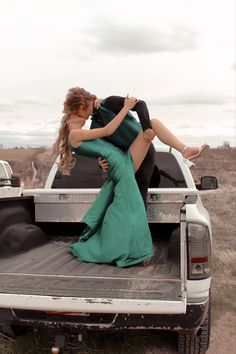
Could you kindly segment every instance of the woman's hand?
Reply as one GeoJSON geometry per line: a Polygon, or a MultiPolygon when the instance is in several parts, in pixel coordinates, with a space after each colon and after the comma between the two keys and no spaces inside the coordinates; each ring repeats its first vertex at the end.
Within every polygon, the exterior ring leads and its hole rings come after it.
{"type": "Polygon", "coordinates": [[[128,94],[125,98],[124,105],[124,107],[128,108],[129,110],[135,107],[135,106],[138,102],[138,99],[134,97],[129,97],[129,96],[128,94]]]}
{"type": "Polygon", "coordinates": [[[94,101],[94,108],[99,109],[100,105],[100,99],[96,98],[94,101]]]}
{"type": "Polygon", "coordinates": [[[109,164],[106,159],[104,159],[100,157],[98,159],[99,166],[101,167],[104,172],[107,172],[109,168],[109,164]]]}

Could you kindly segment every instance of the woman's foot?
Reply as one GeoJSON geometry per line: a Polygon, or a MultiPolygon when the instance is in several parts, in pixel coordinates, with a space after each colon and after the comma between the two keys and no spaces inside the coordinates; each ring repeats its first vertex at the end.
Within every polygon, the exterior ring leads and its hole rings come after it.
{"type": "Polygon", "coordinates": [[[207,150],[209,147],[209,145],[205,144],[202,147],[198,148],[199,147],[195,147],[185,146],[185,147],[182,152],[183,158],[189,160],[199,157],[202,153],[202,152],[207,150]]]}
{"type": "Polygon", "coordinates": [[[182,153],[183,158],[184,162],[188,165],[189,168],[193,166],[194,166],[194,164],[191,160],[198,157],[202,154],[202,152],[207,150],[208,148],[209,150],[209,145],[205,144],[203,146],[199,148],[195,147],[191,147],[186,145],[183,150],[182,153]]]}
{"type": "Polygon", "coordinates": [[[154,260],[154,259],[153,255],[152,257],[145,260],[137,264],[139,266],[143,267],[147,267],[153,264],[154,260]]]}

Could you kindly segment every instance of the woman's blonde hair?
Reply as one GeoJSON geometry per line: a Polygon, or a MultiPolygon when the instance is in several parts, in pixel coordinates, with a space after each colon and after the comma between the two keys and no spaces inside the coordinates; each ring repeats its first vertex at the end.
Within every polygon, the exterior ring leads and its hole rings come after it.
{"type": "Polygon", "coordinates": [[[63,115],[58,133],[58,136],[53,146],[53,154],[59,156],[59,165],[58,167],[61,172],[68,175],[70,174],[70,170],[73,166],[72,157],[72,152],[70,147],[68,143],[69,128],[68,123],[71,114],[76,114],[82,104],[85,111],[88,107],[88,101],[94,100],[97,97],[82,88],[76,87],[69,90],[64,103],[63,115]]]}

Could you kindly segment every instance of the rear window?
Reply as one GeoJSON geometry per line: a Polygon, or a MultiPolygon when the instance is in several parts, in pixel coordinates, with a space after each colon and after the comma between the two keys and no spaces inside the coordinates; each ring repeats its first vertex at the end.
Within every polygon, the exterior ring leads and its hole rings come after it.
{"type": "Polygon", "coordinates": [[[53,182],[52,188],[99,188],[102,186],[104,177],[103,176],[104,174],[100,168],[98,162],[98,160],[93,158],[89,158],[75,154],[73,154],[73,158],[75,158],[75,165],[72,169],[69,176],[62,175],[61,172],[58,171],[53,182]]]}
{"type": "Polygon", "coordinates": [[[150,184],[149,188],[183,188],[187,187],[184,176],[178,162],[173,154],[166,152],[156,152],[155,161],[155,165],[154,170],[150,184]]]}
{"type": "MultiPolygon", "coordinates": [[[[75,158],[75,165],[71,172],[70,176],[64,176],[58,171],[54,180],[52,188],[99,188],[103,185],[107,178],[107,174],[102,171],[99,166],[97,159],[80,156],[74,153],[73,157],[75,158]]],[[[180,188],[187,187],[185,181],[184,177],[177,161],[175,157],[171,153],[165,152],[156,152],[155,166],[149,188],[180,188]]]]}
{"type": "Polygon", "coordinates": [[[7,163],[4,163],[4,166],[6,170],[9,177],[13,176],[12,175],[12,171],[10,167],[7,163]]]}

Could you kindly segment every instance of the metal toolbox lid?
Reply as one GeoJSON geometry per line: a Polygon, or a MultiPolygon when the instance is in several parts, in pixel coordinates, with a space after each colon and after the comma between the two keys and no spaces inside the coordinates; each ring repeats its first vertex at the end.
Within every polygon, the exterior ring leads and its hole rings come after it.
{"type": "MultiPolygon", "coordinates": [[[[36,204],[40,203],[44,203],[48,204],[53,203],[67,203],[65,204],[89,203],[93,202],[99,192],[99,189],[36,189],[34,190],[32,189],[27,191],[24,195],[34,195],[34,200],[36,204]]],[[[198,192],[196,189],[182,188],[154,188],[148,190],[148,196],[147,200],[148,204],[156,203],[158,204],[162,203],[181,204],[185,203],[190,204],[196,203],[198,196],[198,192]]]]}
{"type": "Polygon", "coordinates": [[[34,196],[35,205],[36,204],[51,204],[51,203],[55,204],[59,203],[70,204],[91,203],[96,199],[97,194],[75,194],[61,193],[57,193],[59,194],[45,195],[38,195],[34,196]]]}

